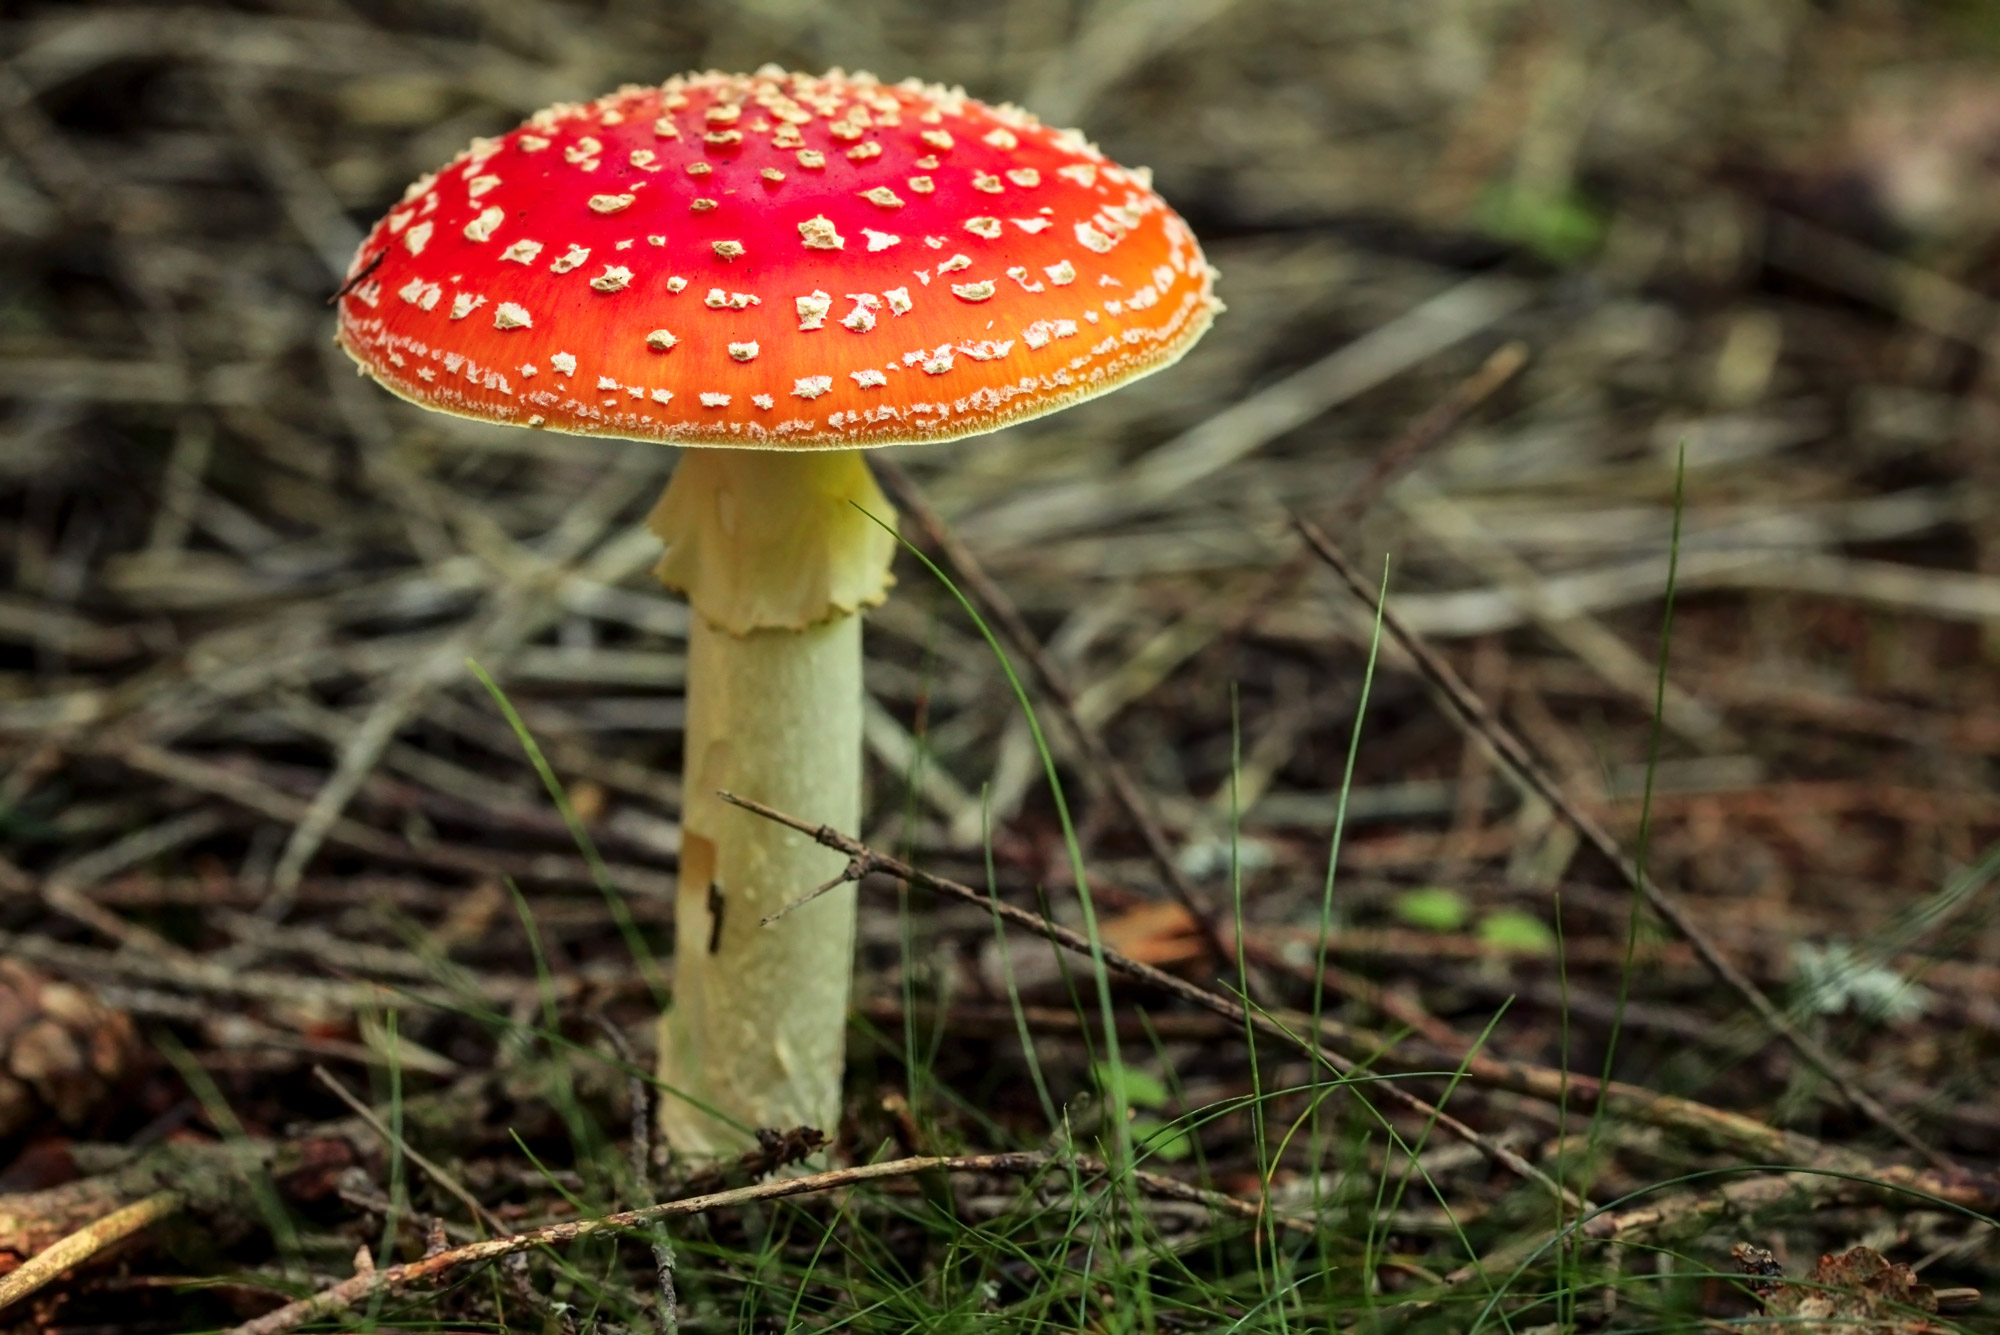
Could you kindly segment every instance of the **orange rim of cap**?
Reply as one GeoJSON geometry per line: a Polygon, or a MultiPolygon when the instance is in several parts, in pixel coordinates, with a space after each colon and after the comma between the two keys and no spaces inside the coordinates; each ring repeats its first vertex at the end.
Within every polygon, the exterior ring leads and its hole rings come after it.
{"type": "Polygon", "coordinates": [[[541,111],[506,136],[478,140],[443,169],[416,182],[360,245],[338,308],[341,345],[391,391],[423,406],[486,421],[710,447],[843,448],[956,439],[1052,411],[1172,363],[1201,336],[1218,310],[1211,269],[1188,225],[1152,190],[1148,171],[1116,166],[1075,131],[1048,129],[1027,113],[912,80],[889,86],[862,74],[799,75],[768,68],[754,75],[700,74],[541,111]]]}

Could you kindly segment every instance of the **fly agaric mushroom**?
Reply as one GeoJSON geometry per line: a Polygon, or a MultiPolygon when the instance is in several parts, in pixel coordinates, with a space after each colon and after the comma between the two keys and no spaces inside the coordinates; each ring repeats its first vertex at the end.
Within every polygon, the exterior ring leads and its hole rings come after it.
{"type": "Polygon", "coordinates": [[[649,522],[668,547],[657,573],[692,603],[673,1007],[660,1030],[661,1127],[677,1152],[702,1158],[737,1152],[757,1127],[837,1123],[855,922],[854,888],[835,889],[768,927],[761,921],[839,873],[840,855],[718,799],[725,788],[840,830],[860,824],[862,763],[861,608],[882,602],[891,583],[892,515],[858,450],[975,436],[1089,398],[1178,360],[1213,320],[1213,274],[1188,226],[1152,191],[1147,171],[1115,166],[1077,132],[1046,128],[1028,113],[913,80],[889,86],[866,74],[794,75],[769,66],[752,76],[705,73],[541,111],[508,135],[476,141],[443,170],[419,180],[363,241],[339,305],[339,340],[368,374],[415,404],[492,422],[690,446],[649,522]]]}

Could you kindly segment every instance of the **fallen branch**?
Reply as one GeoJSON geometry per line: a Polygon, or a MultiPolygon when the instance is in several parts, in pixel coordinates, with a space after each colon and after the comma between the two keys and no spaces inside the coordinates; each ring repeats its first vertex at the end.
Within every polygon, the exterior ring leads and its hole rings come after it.
{"type": "Polygon", "coordinates": [[[93,1258],[134,1233],[179,1213],[187,1204],[187,1198],[178,1191],[164,1189],[101,1218],[63,1238],[36,1255],[0,1280],[0,1310],[27,1297],[74,1267],[93,1258]]]}
{"type": "MultiPolygon", "coordinates": [[[[656,1203],[657,1193],[653,1188],[651,1131],[654,1124],[654,1103],[651,1086],[641,1074],[639,1060],[620,1030],[600,1011],[591,1017],[627,1071],[630,1137],[627,1164],[640,1207],[656,1203]]],[[[678,1297],[675,1271],[677,1258],[663,1231],[650,1240],[660,1298],[659,1317],[663,1335],[675,1335],[678,1331],[678,1297]]]]}
{"type": "MultiPolygon", "coordinates": [[[[1104,1163],[1084,1157],[1069,1158],[1035,1151],[1008,1153],[912,1157],[763,1182],[585,1220],[570,1221],[441,1251],[411,1263],[360,1272],[320,1293],[292,1303],[230,1329],[225,1335],[283,1335],[309,1322],[334,1315],[371,1298],[440,1277],[456,1269],[541,1247],[556,1246],[587,1238],[637,1230],[667,1218],[684,1217],[745,1204],[842,1189],[864,1183],[937,1172],[1027,1175],[1070,1162],[1093,1176],[1109,1175],[1104,1163]]],[[[1294,1230],[1311,1231],[1309,1221],[1267,1214],[1257,1205],[1142,1171],[1133,1180],[1150,1193],[1199,1204],[1253,1221],[1272,1221],[1294,1230]]]]}
{"type": "MultiPolygon", "coordinates": [[[[1778,1218],[1857,1200],[1885,1208],[1900,1201],[1915,1210],[1932,1209],[1939,1200],[1979,1214],[1991,1214],[2000,1198],[2000,1175],[1947,1174],[1906,1165],[1870,1166],[1859,1154],[1823,1145],[1810,1168],[1752,1164],[1719,1186],[1712,1185],[1714,1173],[1696,1174],[1700,1184],[1578,1220],[1574,1227],[1580,1237],[1614,1244],[1643,1237],[1652,1246],[1670,1246],[1694,1237],[1718,1219],[1778,1218]]],[[[1494,1275],[1512,1272],[1552,1244],[1549,1238],[1523,1235],[1450,1272],[1443,1280],[1449,1286],[1491,1282],[1494,1275]]]]}

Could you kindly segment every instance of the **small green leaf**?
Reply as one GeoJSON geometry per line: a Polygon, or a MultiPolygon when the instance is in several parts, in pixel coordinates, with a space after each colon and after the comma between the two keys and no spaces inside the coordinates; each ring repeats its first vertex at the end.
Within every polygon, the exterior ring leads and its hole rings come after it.
{"type": "Polygon", "coordinates": [[[1506,909],[1487,915],[1479,924],[1478,937],[1484,943],[1500,950],[1514,953],[1553,954],[1556,948],[1556,938],[1552,929],[1538,917],[1520,910],[1506,909]]]}
{"type": "MultiPolygon", "coordinates": [[[[1137,1068],[1128,1065],[1122,1067],[1122,1091],[1124,1105],[1133,1108],[1160,1108],[1167,1104],[1170,1096],[1167,1087],[1159,1078],[1137,1068]]],[[[1093,1064],[1093,1073],[1098,1086],[1109,1098],[1112,1073],[1107,1063],[1099,1062],[1093,1064]]]]}
{"type": "Polygon", "coordinates": [[[1186,1159],[1193,1152],[1193,1145],[1186,1133],[1170,1128],[1158,1120],[1150,1117],[1140,1116],[1132,1118],[1129,1125],[1134,1143],[1153,1156],[1168,1162],[1176,1162],[1186,1159]]]}
{"type": "Polygon", "coordinates": [[[1463,928],[1469,919],[1469,908],[1464,898],[1456,891],[1444,886],[1429,886],[1409,890],[1396,897],[1392,905],[1397,916],[1410,925],[1434,932],[1451,932],[1463,928]]]}
{"type": "Polygon", "coordinates": [[[1478,203],[1477,220],[1487,232],[1531,249],[1552,263],[1568,265],[1585,261],[1600,249],[1608,228],[1600,210],[1577,192],[1555,193],[1504,183],[1490,187],[1478,203]]]}

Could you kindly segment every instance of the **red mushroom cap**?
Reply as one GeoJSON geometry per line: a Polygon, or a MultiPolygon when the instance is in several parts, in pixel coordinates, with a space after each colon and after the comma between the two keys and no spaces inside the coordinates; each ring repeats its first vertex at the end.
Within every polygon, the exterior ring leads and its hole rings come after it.
{"type": "Polygon", "coordinates": [[[1152,191],[1148,172],[1114,165],[1076,132],[1047,129],[1025,112],[912,81],[887,86],[864,74],[795,75],[769,67],[752,76],[705,73],[541,111],[506,136],[477,141],[444,169],[419,181],[363,241],[339,307],[339,341],[366,369],[403,398],[462,416],[590,434],[760,448],[843,447],[955,439],[1042,414],[1172,363],[1205,331],[1217,309],[1211,270],[1188,226],[1152,191]]]}

